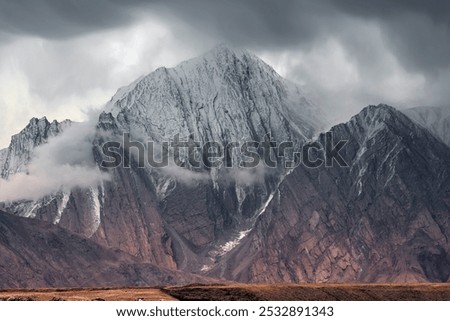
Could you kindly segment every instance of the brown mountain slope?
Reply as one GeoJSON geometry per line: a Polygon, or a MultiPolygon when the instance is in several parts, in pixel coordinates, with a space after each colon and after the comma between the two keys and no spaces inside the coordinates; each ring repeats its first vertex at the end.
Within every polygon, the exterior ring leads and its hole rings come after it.
{"type": "Polygon", "coordinates": [[[120,251],[102,247],[92,241],[85,239],[66,230],[42,221],[17,217],[0,211],[0,288],[73,287],[112,286],[132,285],[137,286],[148,286],[166,284],[184,284],[196,282],[209,282],[205,278],[167,269],[144,263],[120,251]]]}
{"type": "MultiPolygon", "coordinates": [[[[210,275],[220,276],[242,282],[353,282],[448,282],[450,275],[450,176],[449,168],[450,149],[443,143],[434,138],[428,131],[414,124],[405,116],[391,107],[382,105],[368,107],[346,124],[333,127],[335,140],[349,140],[342,154],[350,166],[344,167],[334,166],[309,169],[304,166],[297,167],[281,184],[271,203],[259,218],[254,228],[240,244],[211,268],[210,275]]],[[[318,140],[323,146],[326,135],[321,135],[318,140]]]]}

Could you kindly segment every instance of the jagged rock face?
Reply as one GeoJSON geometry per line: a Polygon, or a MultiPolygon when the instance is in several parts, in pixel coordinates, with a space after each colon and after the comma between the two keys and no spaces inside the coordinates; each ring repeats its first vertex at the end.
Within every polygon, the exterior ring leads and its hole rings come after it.
{"type": "MultiPolygon", "coordinates": [[[[349,140],[342,154],[350,166],[309,169],[299,166],[282,182],[277,193],[246,239],[212,268],[210,274],[246,282],[388,282],[421,281],[446,282],[450,275],[450,169],[448,165],[450,149],[424,129],[416,125],[401,113],[388,106],[372,106],[365,109],[349,122],[332,128],[335,140],[349,140]]],[[[319,136],[319,142],[324,143],[325,135],[319,136]]]]}
{"type": "Polygon", "coordinates": [[[10,215],[0,211],[0,255],[2,259],[0,263],[0,288],[31,288],[54,287],[82,287],[105,286],[152,286],[164,284],[187,284],[195,282],[207,283],[212,281],[202,277],[158,267],[141,261],[123,252],[102,247],[94,242],[83,238],[68,231],[51,224],[40,221],[10,215]]]}
{"type": "Polygon", "coordinates": [[[174,68],[160,68],[119,91],[107,105],[106,110],[116,116],[120,128],[136,137],[150,138],[158,142],[167,139],[172,139],[175,134],[185,137],[193,136],[202,143],[209,141],[224,142],[259,141],[266,135],[270,133],[276,141],[310,139],[324,124],[325,120],[317,107],[305,97],[297,86],[283,79],[269,66],[252,54],[238,50],[234,51],[224,46],[220,46],[205,55],[182,63],[174,68]]]}
{"type": "MultiPolygon", "coordinates": [[[[51,138],[59,135],[66,129],[74,123],[70,120],[66,120],[59,122],[55,120],[51,123],[44,117],[40,119],[32,118],[29,123],[22,131],[11,138],[11,142],[8,148],[0,150],[0,179],[8,180],[18,173],[27,173],[29,164],[34,154],[35,149],[40,146],[47,143],[51,138]]],[[[6,204],[0,204],[2,208],[6,208],[9,212],[20,216],[35,217],[48,221],[54,222],[58,222],[61,215],[61,212],[67,201],[68,195],[62,192],[55,195],[50,195],[39,201],[30,201],[24,200],[6,204]]]]}
{"type": "MultiPolygon", "coordinates": [[[[100,128],[117,133],[130,133],[136,139],[149,139],[158,143],[172,139],[177,134],[186,139],[192,137],[201,144],[212,140],[225,146],[229,142],[263,141],[268,133],[276,142],[292,141],[297,145],[313,136],[325,123],[320,111],[306,98],[296,86],[283,79],[270,67],[256,57],[246,52],[233,51],[226,47],[220,46],[203,56],[183,63],[172,69],[161,68],[120,90],[107,105],[106,110],[112,113],[101,115],[100,128]]],[[[278,168],[252,186],[231,180],[224,169],[201,170],[208,178],[186,184],[175,178],[151,170],[133,168],[133,180],[148,180],[142,185],[158,200],[157,207],[165,223],[168,236],[176,253],[173,253],[178,266],[196,268],[200,259],[195,255],[195,260],[188,260],[194,253],[206,253],[222,243],[228,242],[230,235],[249,222],[275,188],[284,171],[278,168]]],[[[123,170],[119,169],[112,175],[123,177],[123,170]]],[[[235,164],[240,161],[239,155],[233,154],[235,164]]]]}
{"type": "Polygon", "coordinates": [[[441,140],[445,143],[450,146],[450,107],[417,107],[409,109],[403,110],[402,112],[414,121],[429,130],[436,137],[441,140]]]}
{"type": "Polygon", "coordinates": [[[72,123],[69,119],[62,122],[57,122],[56,120],[51,123],[44,117],[40,119],[35,118],[31,119],[28,125],[18,134],[13,136],[11,140],[10,146],[6,149],[0,151],[0,178],[7,179],[11,176],[19,172],[27,172],[27,166],[32,156],[35,147],[47,143],[49,138],[54,137],[61,133],[66,128],[72,123]]]}

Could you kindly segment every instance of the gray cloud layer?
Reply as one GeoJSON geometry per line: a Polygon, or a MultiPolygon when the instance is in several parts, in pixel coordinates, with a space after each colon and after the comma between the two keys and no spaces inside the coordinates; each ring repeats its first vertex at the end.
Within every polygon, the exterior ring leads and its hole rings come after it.
{"type": "Polygon", "coordinates": [[[27,34],[54,39],[64,39],[78,35],[110,28],[115,28],[132,23],[146,12],[152,11],[171,17],[178,17],[180,21],[195,27],[200,33],[208,33],[224,41],[245,46],[267,47],[311,46],[325,36],[347,32],[348,18],[366,19],[379,24],[391,50],[402,57],[401,61],[408,67],[426,71],[449,65],[448,55],[450,51],[450,2],[443,0],[422,1],[418,0],[402,0],[392,1],[386,0],[370,1],[348,0],[283,0],[279,1],[267,0],[234,0],[222,1],[200,0],[131,0],[127,1],[113,0],[20,0],[14,1],[0,0],[0,32],[8,34],[27,34]]]}
{"type": "Polygon", "coordinates": [[[6,0],[0,0],[0,28],[5,32],[15,34],[28,34],[40,36],[46,38],[62,39],[101,29],[105,29],[128,23],[132,20],[132,16],[129,11],[127,6],[121,5],[119,1],[98,0],[94,1],[84,0],[18,0],[14,1],[6,0]]]}

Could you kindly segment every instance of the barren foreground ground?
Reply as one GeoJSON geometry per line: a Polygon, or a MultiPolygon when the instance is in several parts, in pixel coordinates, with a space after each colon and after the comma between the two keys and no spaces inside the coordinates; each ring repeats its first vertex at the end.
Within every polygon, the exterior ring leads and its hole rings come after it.
{"type": "Polygon", "coordinates": [[[404,285],[382,284],[361,285],[347,284],[315,284],[293,285],[250,285],[235,284],[231,285],[194,285],[179,287],[147,288],[93,289],[51,289],[29,290],[0,290],[0,300],[108,300],[123,301],[146,300],[150,301],[169,300],[440,300],[450,300],[450,284],[412,284],[404,285]]]}

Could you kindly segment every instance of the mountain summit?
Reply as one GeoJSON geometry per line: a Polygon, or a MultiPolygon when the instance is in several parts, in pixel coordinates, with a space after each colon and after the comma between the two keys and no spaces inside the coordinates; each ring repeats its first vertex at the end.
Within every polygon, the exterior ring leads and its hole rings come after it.
{"type": "Polygon", "coordinates": [[[323,127],[326,122],[320,109],[309,100],[296,85],[282,78],[269,66],[257,57],[243,50],[233,50],[226,46],[220,45],[204,55],[182,63],[174,68],[160,68],[146,76],[142,77],[130,85],[119,90],[106,107],[106,112],[111,112],[117,119],[121,129],[137,136],[146,135],[156,141],[173,138],[176,133],[185,138],[193,135],[198,141],[235,142],[246,140],[258,140],[270,133],[276,141],[309,139],[323,127]]]}

